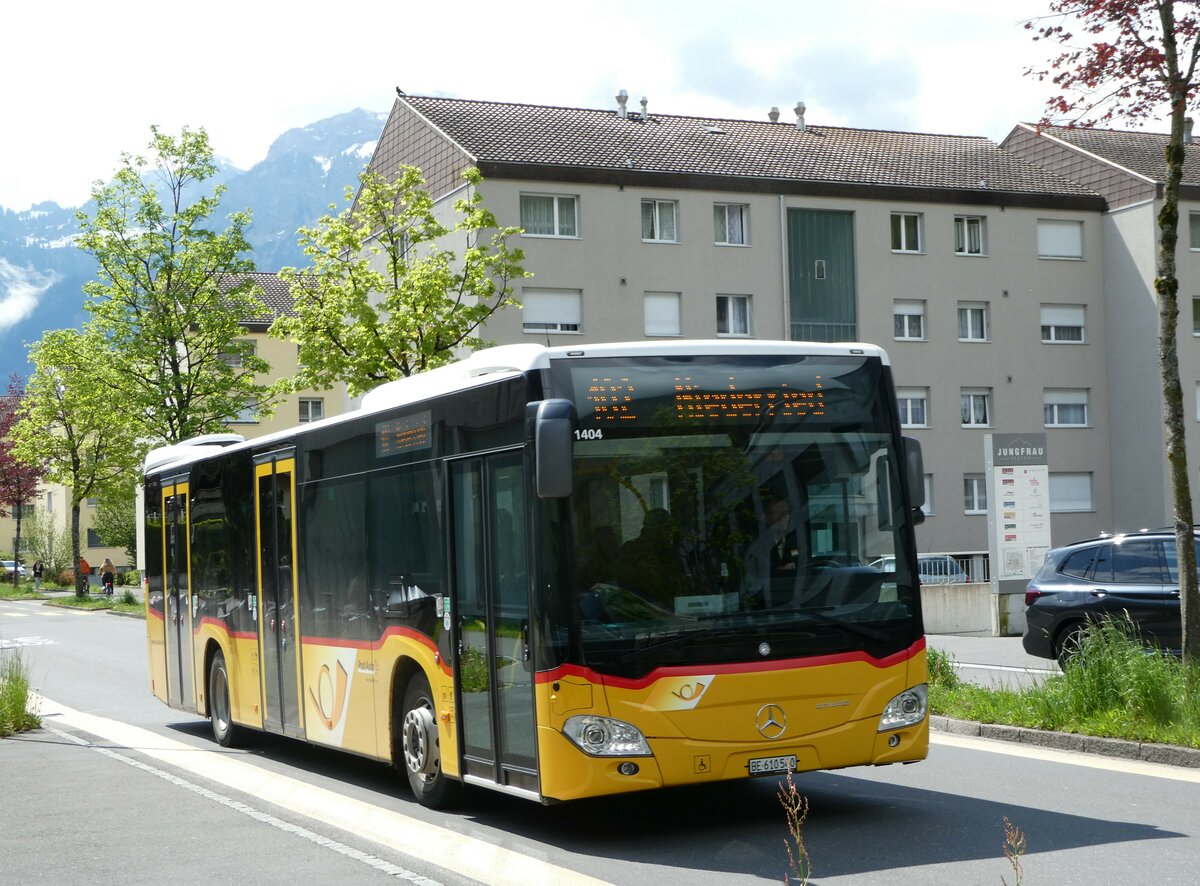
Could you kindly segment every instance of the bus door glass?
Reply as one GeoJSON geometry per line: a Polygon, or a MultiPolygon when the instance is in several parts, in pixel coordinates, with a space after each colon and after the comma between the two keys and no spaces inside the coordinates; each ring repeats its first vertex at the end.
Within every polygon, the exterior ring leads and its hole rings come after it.
{"type": "Polygon", "coordinates": [[[192,628],[192,615],[188,561],[188,485],[184,483],[165,484],[162,488],[165,615],[168,703],[172,706],[195,710],[192,628]]]}
{"type": "Polygon", "coordinates": [[[296,551],[294,518],[295,506],[294,459],[290,452],[284,457],[277,453],[256,460],[256,524],[259,627],[264,723],[267,730],[303,737],[300,698],[299,640],[296,621],[297,600],[296,551]]]}
{"type": "Polygon", "coordinates": [[[521,451],[456,462],[452,467],[455,584],[453,609],[457,613],[459,661],[458,665],[464,775],[526,791],[537,791],[533,665],[531,658],[525,476],[521,451]]]}

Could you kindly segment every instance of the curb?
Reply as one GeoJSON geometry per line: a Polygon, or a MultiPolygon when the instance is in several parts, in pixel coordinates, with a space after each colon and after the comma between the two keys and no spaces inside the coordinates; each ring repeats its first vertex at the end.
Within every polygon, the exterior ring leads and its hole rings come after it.
{"type": "Polygon", "coordinates": [[[1082,735],[955,719],[937,715],[930,715],[930,729],[946,733],[1012,742],[1039,747],[1182,767],[1200,769],[1200,750],[1179,746],[1082,735]]]}

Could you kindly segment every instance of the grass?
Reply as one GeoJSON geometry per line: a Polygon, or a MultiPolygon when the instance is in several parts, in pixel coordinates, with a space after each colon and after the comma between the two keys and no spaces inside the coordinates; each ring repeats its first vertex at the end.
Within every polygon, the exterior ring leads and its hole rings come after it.
{"type": "Polygon", "coordinates": [[[1078,653],[1071,659],[1062,675],[1050,678],[1040,685],[1020,690],[983,688],[962,682],[955,671],[952,659],[933,649],[929,653],[931,711],[936,714],[989,723],[1200,748],[1200,667],[1185,665],[1177,658],[1144,648],[1128,623],[1112,620],[1088,626],[1078,653]]]}
{"type": "Polygon", "coordinates": [[[93,594],[89,594],[81,598],[70,595],[53,599],[49,605],[86,610],[109,610],[144,617],[144,608],[143,603],[137,600],[131,592],[127,591],[121,595],[109,596],[93,594]]]}
{"type": "Polygon", "coordinates": [[[39,716],[29,710],[29,698],[30,690],[28,676],[18,649],[0,650],[0,737],[8,736],[20,732],[36,728],[42,724],[39,716]]]}

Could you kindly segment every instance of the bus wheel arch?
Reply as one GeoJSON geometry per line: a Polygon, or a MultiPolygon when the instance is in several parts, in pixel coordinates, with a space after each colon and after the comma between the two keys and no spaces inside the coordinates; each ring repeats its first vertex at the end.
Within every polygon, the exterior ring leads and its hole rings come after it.
{"type": "Polygon", "coordinates": [[[440,741],[435,699],[425,672],[412,660],[406,659],[399,664],[393,681],[391,727],[393,765],[404,773],[415,798],[422,806],[439,809],[452,801],[459,785],[442,771],[440,741]]]}

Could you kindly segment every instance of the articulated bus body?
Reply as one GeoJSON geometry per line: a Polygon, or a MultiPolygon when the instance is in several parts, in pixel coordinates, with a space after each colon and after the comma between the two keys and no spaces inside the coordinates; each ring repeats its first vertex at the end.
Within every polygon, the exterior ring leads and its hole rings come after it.
{"type": "Polygon", "coordinates": [[[358,411],[251,441],[219,434],[156,450],[147,458],[142,521],[151,689],[166,704],[212,718],[215,739],[230,745],[244,729],[266,730],[394,763],[424,804],[439,805],[463,782],[546,802],[780,772],[921,760],[927,753],[926,669],[913,538],[921,475],[919,449],[901,438],[887,356],[871,345],[695,342],[499,348],[371,392],[358,411]]]}

